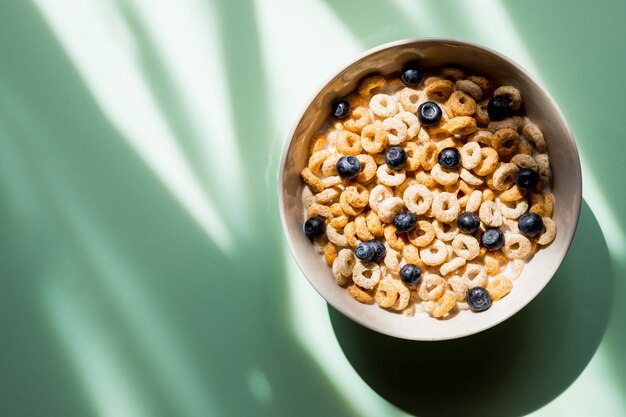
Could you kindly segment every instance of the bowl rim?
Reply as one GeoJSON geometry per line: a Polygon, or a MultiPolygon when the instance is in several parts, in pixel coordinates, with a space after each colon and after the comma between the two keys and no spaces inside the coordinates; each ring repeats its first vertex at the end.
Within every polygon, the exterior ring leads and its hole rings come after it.
{"type": "Polygon", "coordinates": [[[408,340],[423,341],[431,341],[452,340],[476,334],[496,326],[510,318],[530,304],[552,279],[564,260],[572,244],[579,223],[582,200],[582,172],[579,152],[570,126],[561,109],[546,88],[520,64],[499,52],[480,43],[452,38],[444,37],[420,37],[409,38],[388,42],[369,49],[359,54],[353,59],[341,65],[315,89],[296,114],[284,144],[279,165],[277,187],[281,225],[291,254],[302,274],[323,300],[345,316],[365,327],[386,335],[408,340]],[[567,135],[566,139],[572,147],[576,157],[571,170],[578,184],[576,204],[574,208],[575,221],[567,239],[561,260],[551,268],[543,285],[536,286],[527,301],[518,306],[507,311],[495,320],[468,330],[460,331],[452,335],[413,337],[397,333],[376,325],[346,310],[339,304],[334,304],[327,300],[317,287],[307,275],[296,252],[288,230],[284,204],[284,173],[288,154],[294,139],[295,132],[303,116],[321,91],[344,71],[373,54],[383,50],[405,45],[419,43],[436,43],[436,42],[469,47],[479,49],[491,54],[513,66],[519,73],[535,84],[556,110],[557,115],[565,128],[567,135]]]}

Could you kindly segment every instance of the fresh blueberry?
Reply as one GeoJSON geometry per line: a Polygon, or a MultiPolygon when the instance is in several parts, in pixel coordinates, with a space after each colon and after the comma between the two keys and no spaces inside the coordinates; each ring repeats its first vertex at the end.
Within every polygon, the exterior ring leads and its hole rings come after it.
{"type": "Polygon", "coordinates": [[[490,228],[483,233],[481,237],[481,241],[484,247],[491,251],[500,249],[504,244],[504,234],[500,229],[496,228],[490,228]]]}
{"type": "Polygon", "coordinates": [[[465,212],[460,214],[457,220],[457,227],[461,232],[470,234],[474,233],[478,229],[480,225],[480,221],[479,216],[472,212],[465,212]]]}
{"type": "Polygon", "coordinates": [[[401,279],[405,284],[410,285],[418,285],[421,279],[422,271],[417,265],[411,264],[405,264],[400,270],[399,274],[401,279]]]}
{"type": "Polygon", "coordinates": [[[339,100],[332,103],[332,115],[338,118],[344,118],[348,116],[349,112],[349,104],[344,100],[339,100]]]}
{"type": "Polygon", "coordinates": [[[417,115],[422,125],[427,126],[431,126],[437,124],[441,120],[442,114],[441,108],[434,102],[428,101],[421,104],[418,108],[417,115]]]}
{"type": "Polygon", "coordinates": [[[510,101],[507,97],[501,96],[496,96],[491,99],[488,103],[487,110],[489,117],[492,121],[499,121],[508,117],[512,115],[512,111],[510,107],[510,101]]]}
{"type": "Polygon", "coordinates": [[[529,212],[524,214],[519,218],[518,223],[518,227],[520,231],[523,235],[531,237],[535,236],[541,232],[544,226],[542,218],[538,214],[529,212]]]}
{"type": "Polygon", "coordinates": [[[354,156],[342,156],[337,162],[336,166],[336,170],[338,174],[341,178],[347,179],[351,179],[357,176],[360,172],[361,166],[359,160],[354,156]]]}
{"type": "Polygon", "coordinates": [[[537,185],[539,181],[539,177],[538,173],[534,170],[527,168],[523,168],[516,173],[515,178],[515,182],[517,186],[523,189],[529,189],[533,188],[537,185]]]}
{"type": "Polygon", "coordinates": [[[385,159],[386,163],[388,167],[394,170],[401,170],[405,165],[407,160],[407,156],[406,152],[402,147],[398,146],[394,146],[389,149],[386,154],[385,159]]]}
{"type": "Polygon", "coordinates": [[[359,259],[363,261],[368,262],[374,258],[376,253],[374,245],[370,244],[370,242],[362,242],[356,246],[355,251],[355,256],[359,259]]]}
{"type": "Polygon", "coordinates": [[[402,211],[395,215],[393,222],[395,227],[398,232],[408,232],[414,229],[416,225],[417,221],[417,217],[414,213],[407,211],[402,211]]]}
{"type": "Polygon", "coordinates": [[[403,84],[410,86],[417,86],[421,82],[423,74],[417,67],[415,63],[408,63],[404,68],[401,74],[400,78],[403,84]]]}
{"type": "Polygon", "coordinates": [[[454,168],[458,166],[460,162],[460,157],[461,159],[460,153],[456,148],[450,147],[442,149],[439,153],[438,158],[438,162],[442,167],[449,168],[454,168]]]}
{"type": "Polygon", "coordinates": [[[318,236],[322,235],[325,231],[325,222],[323,217],[319,216],[314,216],[307,219],[304,225],[304,231],[306,236],[311,240],[318,236]]]}
{"type": "Polygon", "coordinates": [[[490,307],[492,302],[489,294],[485,288],[481,287],[475,287],[468,290],[467,296],[467,300],[469,308],[473,311],[477,312],[481,312],[486,310],[490,307]]]}
{"type": "Polygon", "coordinates": [[[383,243],[378,240],[373,240],[368,242],[370,245],[374,247],[375,253],[374,257],[373,257],[372,261],[377,262],[381,261],[385,256],[386,254],[386,249],[383,243]]]}

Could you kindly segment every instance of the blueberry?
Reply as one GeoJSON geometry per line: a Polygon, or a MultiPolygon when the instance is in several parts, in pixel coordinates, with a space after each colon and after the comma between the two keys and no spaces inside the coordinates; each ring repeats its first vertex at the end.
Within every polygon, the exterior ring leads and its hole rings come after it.
{"type": "Polygon", "coordinates": [[[421,82],[423,74],[417,67],[415,63],[408,63],[404,68],[401,74],[400,78],[403,84],[410,86],[417,86],[421,82]]]}
{"type": "Polygon", "coordinates": [[[342,156],[338,161],[336,165],[336,170],[339,176],[344,179],[351,179],[357,176],[360,172],[361,166],[359,160],[354,156],[342,156]]]}
{"type": "Polygon", "coordinates": [[[332,103],[332,115],[338,118],[344,118],[348,116],[350,108],[349,109],[349,104],[344,100],[339,100],[332,103]]]}
{"type": "Polygon", "coordinates": [[[518,227],[520,231],[523,235],[531,237],[535,236],[541,232],[544,226],[542,218],[538,214],[529,212],[521,216],[518,221],[518,227]]]}
{"type": "Polygon", "coordinates": [[[417,217],[415,214],[408,211],[402,211],[395,215],[393,222],[395,227],[398,232],[408,232],[414,229],[416,225],[417,221],[417,217]]]}
{"type": "Polygon", "coordinates": [[[431,126],[437,124],[440,120],[442,116],[442,112],[440,108],[436,103],[431,101],[427,101],[422,104],[418,107],[417,115],[422,125],[427,126],[431,126]]]}
{"type": "Polygon", "coordinates": [[[529,189],[534,188],[538,184],[539,180],[539,176],[537,172],[531,169],[527,168],[523,168],[516,173],[515,178],[515,182],[517,186],[523,189],[529,189]]]}
{"type": "Polygon", "coordinates": [[[400,270],[399,274],[401,279],[405,284],[410,285],[418,285],[421,279],[422,271],[417,265],[411,264],[405,264],[400,270]]]}
{"type": "Polygon", "coordinates": [[[480,225],[480,221],[479,216],[472,212],[465,212],[460,214],[457,220],[457,227],[461,232],[470,234],[474,233],[478,229],[480,225]]]}
{"type": "Polygon", "coordinates": [[[374,257],[373,257],[372,261],[377,262],[381,261],[385,256],[386,254],[386,249],[383,243],[378,240],[373,240],[368,242],[370,245],[374,247],[375,253],[374,257]]]}
{"type": "Polygon", "coordinates": [[[355,256],[359,259],[365,262],[371,261],[374,257],[376,253],[374,246],[368,242],[362,242],[356,246],[355,251],[355,256]]]}
{"type": "Polygon", "coordinates": [[[319,216],[314,216],[307,219],[304,225],[304,231],[306,236],[311,240],[318,236],[322,235],[325,231],[325,221],[323,217],[319,216]]]}
{"type": "Polygon", "coordinates": [[[385,159],[386,163],[388,167],[394,170],[401,170],[405,165],[407,158],[406,151],[402,147],[398,146],[394,146],[389,149],[386,154],[385,159]]]}
{"type": "Polygon", "coordinates": [[[475,287],[468,290],[467,296],[467,300],[469,308],[473,311],[477,312],[481,312],[486,310],[490,307],[492,302],[489,294],[485,288],[481,287],[475,287]]]}
{"type": "Polygon", "coordinates": [[[496,228],[490,228],[483,233],[481,237],[481,241],[484,247],[491,251],[500,249],[504,244],[504,234],[500,229],[496,228]]]}
{"type": "Polygon", "coordinates": [[[492,121],[498,121],[506,118],[512,115],[512,111],[510,107],[510,100],[507,98],[502,96],[498,96],[492,98],[488,103],[487,110],[489,117],[492,121]]]}
{"type": "Polygon", "coordinates": [[[454,168],[458,166],[460,162],[460,152],[456,148],[450,147],[442,149],[439,153],[438,158],[438,162],[442,167],[449,168],[454,168]]]}

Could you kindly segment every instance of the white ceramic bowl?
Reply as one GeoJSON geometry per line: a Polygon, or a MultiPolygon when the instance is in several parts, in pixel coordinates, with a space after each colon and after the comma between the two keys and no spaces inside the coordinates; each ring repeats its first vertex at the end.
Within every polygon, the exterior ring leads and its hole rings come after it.
{"type": "Polygon", "coordinates": [[[506,57],[481,45],[450,39],[409,39],[386,44],[368,51],[343,68],[318,90],[297,118],[284,146],[279,174],[279,197],[282,223],[291,252],[304,275],[324,299],[344,315],[369,328],[388,335],[413,340],[446,340],[470,335],[491,327],[507,319],[524,307],[542,290],[555,273],[566,254],[574,235],[579,216],[582,191],[580,163],[574,139],[562,114],[553,99],[524,69],[506,57]],[[552,189],[555,199],[554,219],[558,230],[555,240],[547,247],[539,251],[526,266],[521,276],[515,281],[513,291],[503,299],[493,303],[490,309],[480,313],[463,311],[447,320],[438,320],[421,311],[410,317],[390,312],[375,305],[367,305],[354,301],[345,289],[337,285],[329,268],[303,233],[304,212],[301,197],[303,185],[300,174],[308,159],[308,145],[311,138],[329,116],[332,101],[346,95],[355,89],[360,79],[371,73],[389,74],[399,71],[406,61],[418,60],[423,68],[435,68],[447,65],[457,65],[469,71],[488,75],[496,85],[513,85],[521,91],[526,115],[541,128],[547,141],[553,175],[552,189]]]}

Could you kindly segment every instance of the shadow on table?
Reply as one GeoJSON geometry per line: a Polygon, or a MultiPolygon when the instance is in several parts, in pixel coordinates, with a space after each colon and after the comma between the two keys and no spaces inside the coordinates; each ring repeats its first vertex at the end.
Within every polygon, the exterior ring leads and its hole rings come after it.
{"type": "Polygon", "coordinates": [[[469,337],[441,342],[424,342],[403,340],[383,335],[359,325],[329,306],[329,312],[333,328],[340,345],[349,361],[365,382],[384,398],[407,412],[421,416],[502,416],[505,409],[507,415],[525,415],[545,405],[565,390],[582,372],[598,347],[610,315],[611,305],[606,300],[613,287],[613,279],[607,247],[597,221],[584,201],[579,226],[571,248],[559,270],[543,291],[523,310],[499,326],[469,337]]]}

